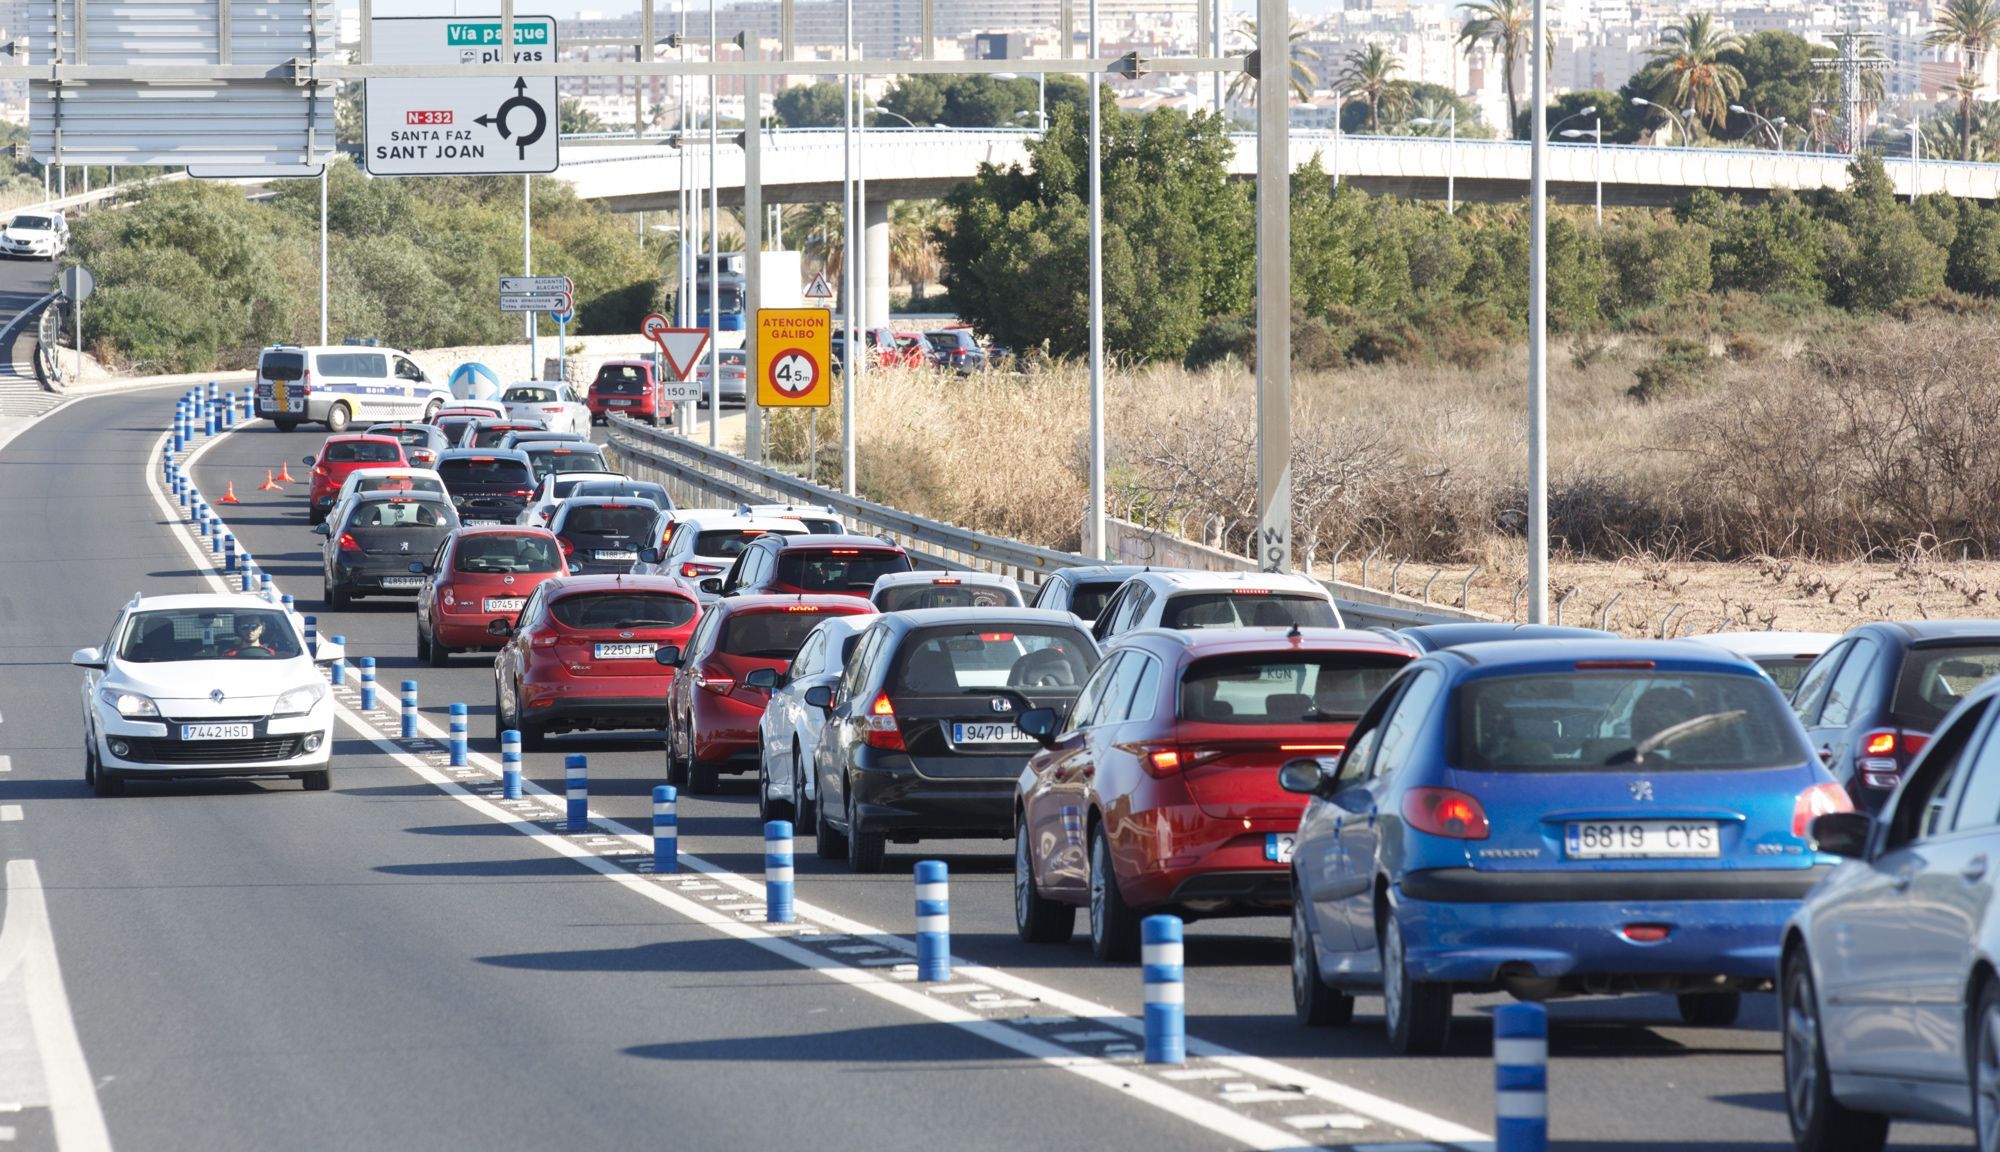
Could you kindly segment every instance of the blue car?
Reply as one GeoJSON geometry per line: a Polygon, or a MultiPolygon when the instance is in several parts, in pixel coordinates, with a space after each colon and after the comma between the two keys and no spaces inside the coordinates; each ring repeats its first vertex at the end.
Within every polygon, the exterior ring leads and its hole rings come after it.
{"type": "Polygon", "coordinates": [[[1381,992],[1391,1047],[1400,1052],[1437,1052],[1447,1043],[1455,993],[1504,991],[1524,1000],[1628,992],[1674,992],[1686,1023],[1719,1028],[1735,1022],[1742,991],[1774,987],[1782,928],[1802,897],[1836,862],[1808,846],[1807,827],[1818,814],[1851,809],[1848,797],[1808,748],[1797,719],[1776,687],[1747,660],[1687,641],[1504,641],[1438,650],[1408,665],[1369,705],[1338,762],[1295,759],[1279,773],[1284,788],[1310,794],[1293,853],[1293,1000],[1302,1022],[1346,1023],[1357,992],[1381,992]]]}

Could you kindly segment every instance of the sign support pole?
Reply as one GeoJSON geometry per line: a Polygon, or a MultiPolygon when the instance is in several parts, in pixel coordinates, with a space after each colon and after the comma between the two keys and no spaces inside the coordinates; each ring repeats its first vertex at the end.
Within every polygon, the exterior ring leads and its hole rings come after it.
{"type": "MultiPolygon", "coordinates": [[[[531,176],[523,175],[523,239],[524,243],[523,276],[532,276],[531,186],[531,176]]],[[[538,326],[536,314],[532,311],[525,314],[525,318],[529,348],[529,370],[526,378],[534,379],[539,377],[537,336],[538,326]]]]}
{"type": "Polygon", "coordinates": [[[1290,312],[1289,151],[1288,147],[1290,76],[1289,10],[1287,0],[1258,0],[1257,36],[1259,68],[1257,90],[1258,156],[1256,202],[1258,271],[1257,346],[1257,463],[1259,523],[1254,552],[1260,572],[1289,572],[1292,567],[1290,312]]]}
{"type": "Polygon", "coordinates": [[[1549,603],[1548,557],[1547,390],[1546,177],[1547,117],[1543,111],[1546,92],[1544,1],[1533,0],[1533,27],[1530,53],[1532,122],[1530,198],[1531,222],[1529,353],[1528,512],[1528,622],[1546,623],[1549,603]]]}
{"type": "Polygon", "coordinates": [[[83,370],[83,347],[81,335],[81,328],[82,300],[78,298],[73,301],[74,338],[75,342],[75,368],[74,381],[80,383],[83,370]]]}
{"type": "MultiPolygon", "coordinates": [[[[858,286],[856,273],[857,227],[853,179],[854,145],[855,76],[850,72],[845,77],[843,120],[843,275],[841,321],[843,334],[842,423],[843,493],[853,497],[857,491],[854,366],[858,331],[853,319],[858,286]]],[[[845,0],[844,61],[853,59],[853,0],[845,0]]]]}
{"type": "MultiPolygon", "coordinates": [[[[743,147],[744,151],[743,218],[747,292],[744,304],[746,320],[757,315],[762,306],[763,286],[762,262],[764,214],[761,184],[761,77],[744,77],[743,147]]],[[[754,391],[746,386],[744,458],[763,463],[763,451],[761,409],[754,391]]],[[[746,29],[741,35],[741,46],[745,59],[762,58],[761,34],[746,29]]],[[[754,325],[745,322],[745,365],[757,364],[758,334],[754,325]]]]}
{"type": "Polygon", "coordinates": [[[328,190],[332,157],[330,153],[323,162],[320,184],[319,242],[319,344],[323,346],[328,343],[328,190]]]}
{"type": "MultiPolygon", "coordinates": [[[[1088,351],[1089,469],[1087,518],[1082,551],[1088,557],[1102,559],[1106,556],[1105,429],[1103,318],[1103,265],[1102,242],[1103,219],[1101,165],[1101,82],[1097,76],[1089,76],[1087,162],[1089,206],[1088,233],[1088,351]]],[[[1095,58],[1099,47],[1098,0],[1090,0],[1087,19],[1088,55],[1095,58]]]]}
{"type": "MultiPolygon", "coordinates": [[[[709,229],[708,298],[710,341],[710,383],[708,440],[710,448],[719,448],[720,399],[719,228],[719,200],[717,184],[717,169],[719,142],[717,116],[717,79],[712,73],[708,79],[708,161],[709,229]]],[[[709,62],[716,63],[719,53],[717,26],[717,0],[709,0],[709,62]]]]}

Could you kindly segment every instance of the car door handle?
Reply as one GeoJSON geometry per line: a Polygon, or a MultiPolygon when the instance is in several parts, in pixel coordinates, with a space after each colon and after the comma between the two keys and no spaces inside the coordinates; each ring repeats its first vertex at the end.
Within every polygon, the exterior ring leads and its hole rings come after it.
{"type": "Polygon", "coordinates": [[[1987,856],[1983,854],[1969,859],[1961,868],[1960,872],[1961,878],[1970,883],[1982,880],[1988,870],[1987,856]]]}
{"type": "Polygon", "coordinates": [[[1894,874],[1889,881],[1892,889],[1898,892],[1906,891],[1912,885],[1915,873],[1914,869],[1905,869],[1894,874]]]}

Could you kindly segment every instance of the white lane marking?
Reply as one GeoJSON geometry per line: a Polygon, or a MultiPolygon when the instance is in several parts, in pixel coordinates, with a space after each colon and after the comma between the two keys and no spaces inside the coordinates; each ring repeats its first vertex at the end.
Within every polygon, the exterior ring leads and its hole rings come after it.
{"type": "Polygon", "coordinates": [[[1302,1130],[1357,1130],[1368,1126],[1368,1121],[1356,1115],[1345,1113],[1336,1114],[1310,1114],[1285,1117],[1285,1123],[1294,1128],[1302,1130]]]}
{"type": "Polygon", "coordinates": [[[1165,1078],[1180,1081],[1225,1079],[1236,1075],[1235,1071],[1225,1068],[1170,1069],[1162,1074],[1165,1078]]]}
{"type": "Polygon", "coordinates": [[[6,862],[6,920],[0,927],[0,979],[19,969],[25,986],[28,1016],[47,1089],[56,1145],[66,1152],[108,1152],[112,1147],[95,1086],[78,1037],[63,982],[38,869],[33,859],[14,859],[6,862]]]}
{"type": "Polygon", "coordinates": [[[0,805],[0,822],[22,821],[24,817],[22,806],[17,804],[0,805]]]}
{"type": "Polygon", "coordinates": [[[11,756],[5,755],[0,755],[0,772],[10,772],[12,769],[11,756]]]}

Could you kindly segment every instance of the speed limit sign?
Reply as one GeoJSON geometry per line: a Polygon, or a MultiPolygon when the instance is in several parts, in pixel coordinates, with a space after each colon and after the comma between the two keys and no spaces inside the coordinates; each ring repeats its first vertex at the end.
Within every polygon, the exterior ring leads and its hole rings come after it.
{"type": "Polygon", "coordinates": [[[831,313],[818,307],[793,309],[760,309],[757,314],[758,405],[768,407],[829,406],[832,399],[829,381],[831,313]]]}

